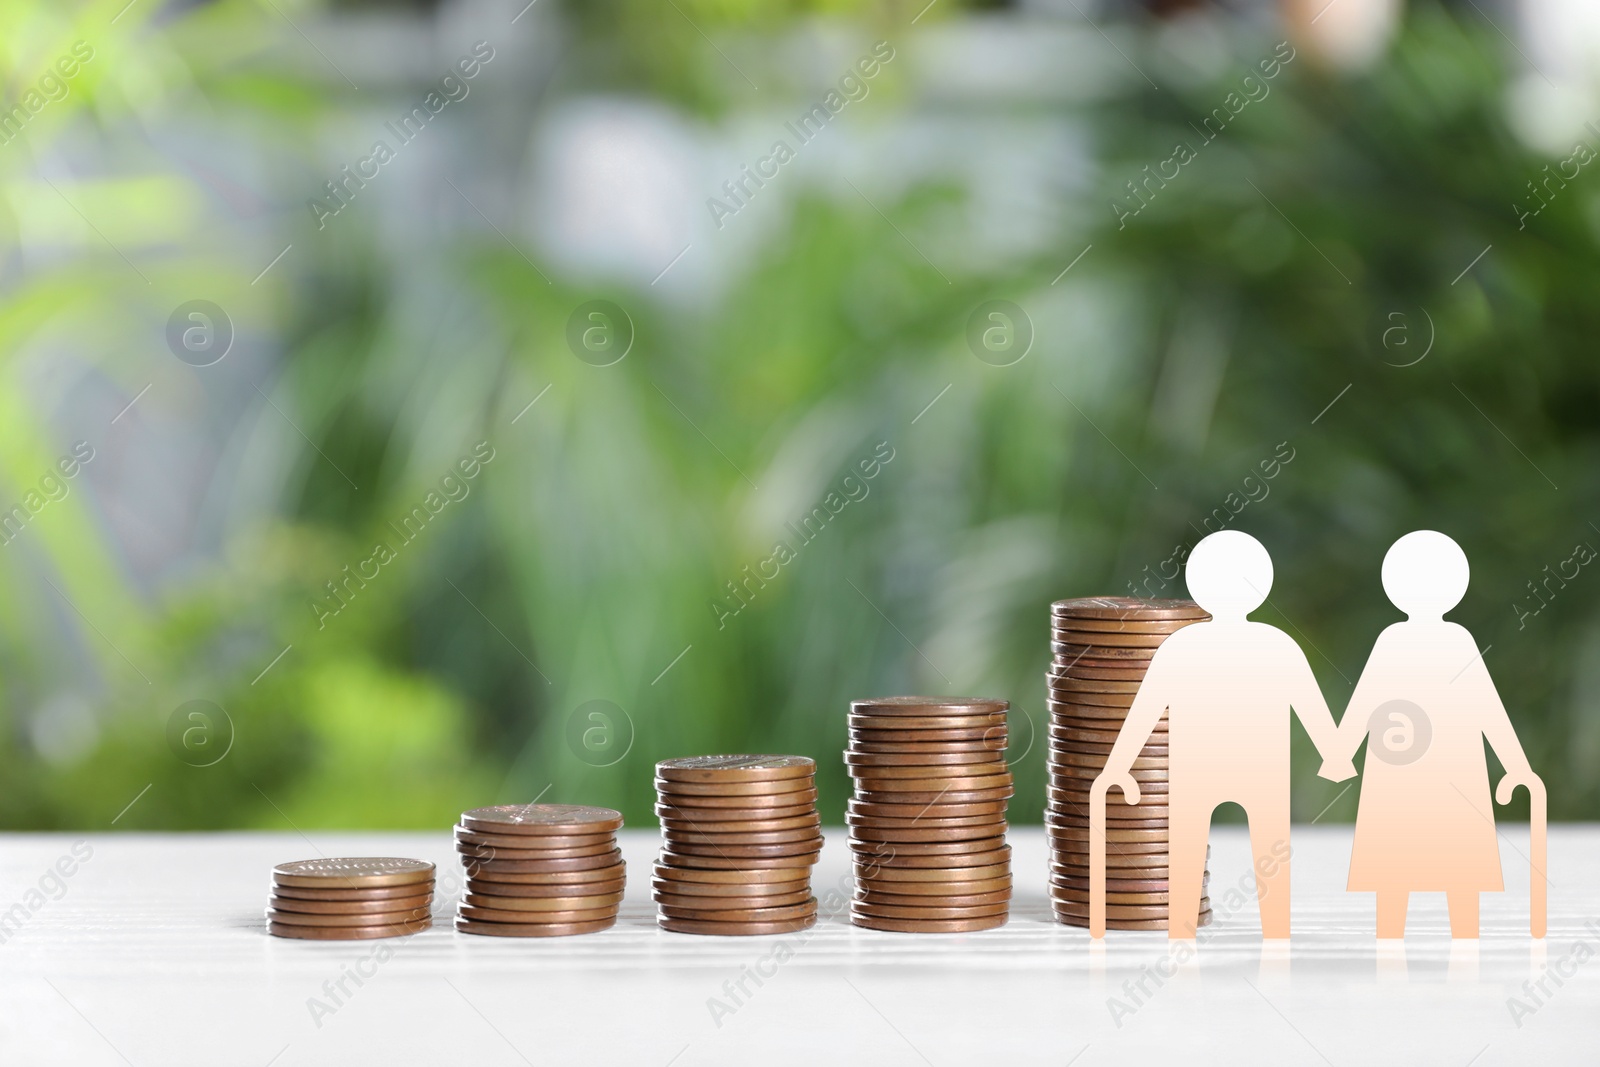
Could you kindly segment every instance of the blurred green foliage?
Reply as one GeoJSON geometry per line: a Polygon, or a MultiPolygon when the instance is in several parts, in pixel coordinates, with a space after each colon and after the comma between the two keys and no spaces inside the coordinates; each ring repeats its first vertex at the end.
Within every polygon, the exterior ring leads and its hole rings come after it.
{"type": "MultiPolygon", "coordinates": [[[[325,177],[307,144],[351,99],[256,39],[283,29],[250,4],[225,3],[164,15],[111,2],[70,14],[48,4],[9,5],[0,18],[8,95],[81,37],[96,57],[0,156],[0,234],[9,246],[0,316],[0,486],[15,499],[65,452],[38,369],[66,361],[137,392],[167,356],[159,336],[171,307],[201,292],[282,352],[258,388],[298,431],[257,401],[233,431],[206,495],[218,532],[182,569],[140,581],[83,482],[0,551],[0,650],[7,743],[0,747],[0,821],[11,827],[104,827],[138,794],[118,828],[445,826],[465,807],[535,798],[614,805],[648,824],[653,760],[709,751],[784,751],[816,756],[826,820],[842,812],[844,712],[851,697],[907,691],[977,692],[1014,701],[1015,822],[1033,821],[1042,806],[1047,604],[1062,596],[1182,590],[1150,579],[1285,441],[1294,458],[1232,522],[1269,545],[1279,574],[1266,619],[1298,637],[1338,714],[1377,632],[1396,617],[1377,585],[1382,552],[1403,531],[1432,526],[1459,539],[1474,564],[1473,590],[1455,616],[1476,634],[1558,818],[1600,815],[1598,574],[1583,573],[1532,618],[1512,607],[1580,541],[1596,545],[1600,191],[1577,183],[1522,230],[1510,205],[1545,164],[1505,129],[1503,44],[1486,28],[1417,4],[1390,55],[1368,74],[1331,76],[1300,57],[1132,219],[1110,207],[1147,166],[1168,158],[1276,41],[1241,27],[1215,79],[1154,89],[1141,80],[1047,118],[1089,138],[1094,175],[1045,251],[983,257],[918,251],[955,249],[972,192],[953,180],[917,182],[889,201],[807,189],[713,302],[686,304],[621,281],[601,291],[493,238],[451,238],[422,263],[397,260],[361,211],[340,219],[337,240],[310,240],[300,200],[325,177]],[[276,211],[261,246],[297,248],[256,287],[199,201],[204,187],[140,142],[151,116],[199,114],[274,161],[276,211]],[[723,626],[712,603],[772,548],[780,489],[809,507],[881,441],[896,456],[855,502],[723,626]],[[470,487],[329,619],[311,606],[481,440],[496,454],[470,487]],[[972,308],[994,298],[1017,301],[1039,330],[1032,353],[1011,368],[979,363],[963,340],[972,308]],[[599,297],[627,308],[637,339],[623,363],[600,369],[573,358],[564,336],[573,307],[599,297]],[[228,756],[209,768],[185,765],[166,742],[172,709],[193,698],[221,704],[235,728],[228,756]],[[574,711],[595,699],[624,711],[625,756],[572,744],[574,711]],[[86,706],[92,742],[67,758],[41,758],[38,716],[86,706]],[[22,233],[62,234],[71,256],[21,256],[22,233]],[[131,271],[116,247],[145,248],[131,271]]],[[[575,63],[551,93],[642,93],[714,122],[746,105],[697,24],[722,42],[772,40],[815,18],[869,38],[916,12],[826,4],[614,1],[565,9],[575,63]]],[[[1348,820],[1356,797],[1316,778],[1310,745],[1297,735],[1297,814],[1348,820]]],[[[497,140],[523,142],[541,119],[533,106],[497,140]]],[[[887,69],[877,107],[911,108],[888,89],[909,72],[887,69]]],[[[88,472],[109,479],[118,456],[111,436],[88,472]]]]}

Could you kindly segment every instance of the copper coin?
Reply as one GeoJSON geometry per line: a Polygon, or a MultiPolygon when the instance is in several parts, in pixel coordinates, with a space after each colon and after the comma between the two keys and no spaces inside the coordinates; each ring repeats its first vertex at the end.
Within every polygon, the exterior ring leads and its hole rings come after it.
{"type": "Polygon", "coordinates": [[[426,883],[408,883],[401,885],[355,889],[337,888],[315,888],[274,884],[271,891],[275,897],[314,901],[351,902],[382,901],[431,894],[433,886],[426,883]]]}
{"type": "Polygon", "coordinates": [[[463,828],[477,832],[504,834],[561,835],[567,836],[608,832],[620,829],[624,823],[621,814],[609,808],[559,804],[529,804],[525,805],[503,805],[473,809],[462,814],[460,824],[463,828]]]}
{"type": "Polygon", "coordinates": [[[792,882],[809,878],[809,866],[788,867],[725,869],[677,867],[657,862],[653,868],[655,877],[662,880],[718,884],[765,883],[792,882]]]}
{"type": "Polygon", "coordinates": [[[489,908],[463,903],[457,908],[457,916],[464,919],[483,922],[577,924],[606,920],[616,917],[617,909],[613,906],[578,911],[552,912],[546,913],[489,908]]]}
{"type": "MultiPolygon", "coordinates": [[[[1071,791],[1080,790],[1086,794],[1090,791],[1093,782],[1101,773],[1093,768],[1076,768],[1057,765],[1047,767],[1049,785],[1071,791]]],[[[1128,771],[1143,792],[1164,793],[1168,791],[1169,777],[1168,770],[1159,770],[1128,771]]]]}
{"type": "Polygon", "coordinates": [[[359,914],[334,914],[285,911],[269,908],[265,910],[266,917],[272,925],[311,926],[322,927],[342,927],[408,924],[429,918],[430,908],[423,906],[400,911],[359,914]]]}
{"type": "Polygon", "coordinates": [[[722,922],[671,918],[663,916],[657,918],[657,927],[671,932],[704,935],[739,936],[755,936],[796,932],[813,926],[817,920],[814,915],[785,921],[765,922],[722,922]]]}
{"type": "Polygon", "coordinates": [[[780,882],[752,882],[716,883],[677,881],[655,877],[651,882],[653,893],[671,896],[707,897],[782,897],[797,894],[810,895],[809,871],[806,877],[780,882]]]}
{"type": "Polygon", "coordinates": [[[975,755],[1004,751],[1006,746],[1002,738],[999,742],[987,739],[947,742],[909,741],[861,741],[853,743],[847,751],[862,754],[936,754],[945,753],[975,755]]]}
{"type": "Polygon", "coordinates": [[[1047,683],[1054,680],[1071,679],[1128,682],[1140,684],[1147,672],[1142,666],[1108,666],[1077,663],[1069,665],[1056,664],[1052,663],[1046,674],[1047,683]]]}
{"type": "Polygon", "coordinates": [[[791,804],[796,803],[793,796],[814,789],[813,777],[804,777],[770,781],[700,782],[682,782],[658,778],[653,781],[659,797],[665,803],[682,803],[681,797],[717,797],[782,796],[791,804]]]}
{"type": "Polygon", "coordinates": [[[946,765],[881,766],[869,767],[856,766],[849,768],[851,775],[858,779],[900,779],[949,780],[953,778],[967,778],[1009,773],[1009,766],[1002,760],[980,764],[946,765]]]}
{"type": "Polygon", "coordinates": [[[861,817],[907,819],[956,819],[981,818],[993,815],[1004,815],[1008,806],[1004,800],[964,804],[949,804],[943,803],[918,805],[886,803],[850,798],[847,802],[847,812],[861,817]]]}
{"type": "Polygon", "coordinates": [[[668,904],[658,904],[658,916],[679,920],[751,923],[771,923],[815,918],[818,906],[814,897],[805,902],[794,905],[746,909],[704,908],[682,908],[668,904]]]}
{"type": "Polygon", "coordinates": [[[1089,694],[1122,694],[1131,697],[1142,687],[1138,680],[1120,680],[1082,679],[1070,677],[1047,678],[1047,688],[1064,692],[1073,692],[1089,694]]]}
{"type": "MultiPolygon", "coordinates": [[[[1121,829],[1108,827],[1104,836],[1107,841],[1120,844],[1159,842],[1165,844],[1168,840],[1168,831],[1164,829],[1121,829]]],[[[1092,832],[1088,829],[1057,829],[1050,829],[1049,835],[1053,839],[1067,841],[1080,840],[1088,843],[1092,832]]]]}
{"type": "MultiPolygon", "coordinates": [[[[1162,892],[1120,893],[1107,891],[1106,903],[1111,906],[1165,907],[1168,902],[1168,893],[1162,892]]],[[[1090,891],[1069,889],[1058,886],[1051,886],[1051,899],[1065,903],[1079,904],[1087,908],[1090,903],[1090,891]]]]}
{"type": "Polygon", "coordinates": [[[623,892],[625,888],[625,879],[618,877],[603,881],[569,882],[545,884],[534,884],[489,882],[473,879],[468,880],[467,889],[468,895],[479,895],[533,899],[543,899],[579,896],[597,896],[623,892]]]}
{"type": "Polygon", "coordinates": [[[659,819],[694,823],[699,824],[761,822],[815,817],[816,811],[814,803],[786,806],[773,806],[750,808],[740,806],[721,808],[698,806],[685,806],[657,803],[654,810],[659,819]]]}
{"type": "Polygon", "coordinates": [[[464,897],[463,904],[505,912],[526,913],[539,913],[589,911],[616,907],[624,898],[624,892],[619,891],[605,894],[576,895],[557,897],[534,897],[502,896],[470,892],[464,897]]]}
{"type": "Polygon", "coordinates": [[[578,859],[607,854],[617,851],[616,841],[612,840],[603,844],[569,849],[513,849],[496,846],[477,845],[465,842],[456,842],[457,855],[475,860],[536,861],[578,859]]]}
{"type": "Polygon", "coordinates": [[[1143,673],[1148,672],[1149,659],[1105,658],[1078,653],[1070,656],[1058,654],[1054,656],[1048,669],[1052,673],[1062,673],[1089,668],[1096,669],[1115,668],[1126,671],[1136,671],[1143,673]]]}
{"type": "MultiPolygon", "coordinates": [[[[1052,748],[1049,752],[1048,763],[1063,767],[1082,767],[1098,771],[1106,766],[1107,758],[1099,754],[1086,754],[1057,751],[1052,748]]],[[[1137,756],[1129,768],[1134,771],[1168,771],[1170,768],[1167,756],[1157,757],[1137,756]]]]}
{"type": "Polygon", "coordinates": [[[513,872],[480,864],[468,869],[469,880],[479,880],[489,882],[532,885],[547,884],[569,884],[593,881],[610,881],[624,877],[625,863],[615,861],[611,866],[574,870],[524,872],[513,872]]]}
{"type": "Polygon", "coordinates": [[[1060,627],[1052,627],[1052,652],[1058,646],[1071,648],[1082,647],[1093,647],[1099,649],[1133,649],[1148,650],[1158,648],[1171,635],[1165,634],[1071,630],[1060,627]]]}
{"type": "Polygon", "coordinates": [[[808,810],[817,801],[817,791],[814,786],[806,789],[784,793],[749,795],[708,795],[674,794],[663,797],[658,807],[669,806],[681,809],[737,809],[743,818],[761,817],[756,813],[766,809],[791,809],[808,810]]]}
{"type": "Polygon", "coordinates": [[[355,858],[322,858],[281,863],[273,868],[273,881],[276,885],[312,888],[332,888],[361,889],[385,886],[407,885],[432,881],[435,873],[434,864],[414,859],[387,857],[359,857],[355,858]]]}
{"type": "Polygon", "coordinates": [[[779,755],[704,755],[661,761],[656,764],[656,777],[663,780],[692,783],[709,783],[773,781],[808,778],[814,774],[816,765],[810,757],[779,755]]]}
{"type": "Polygon", "coordinates": [[[852,714],[847,717],[847,726],[855,729],[897,731],[901,730],[914,731],[957,729],[965,730],[998,726],[1004,727],[1007,723],[1007,716],[1003,714],[976,716],[921,716],[852,714]]]}
{"type": "Polygon", "coordinates": [[[615,915],[592,922],[568,923],[537,923],[481,922],[458,916],[455,920],[455,929],[462,933],[506,937],[542,937],[565,936],[597,932],[612,927],[616,921],[615,915]]]}
{"type": "Polygon", "coordinates": [[[463,865],[471,874],[476,875],[481,871],[525,874],[543,873],[572,872],[612,867],[622,860],[620,849],[613,849],[598,855],[567,859],[511,860],[488,859],[484,860],[463,857],[463,865]]]}
{"type": "Polygon", "coordinates": [[[294,925],[272,922],[268,924],[268,932],[273,936],[297,939],[324,940],[360,940],[407,936],[426,930],[432,926],[431,917],[411,923],[335,927],[294,925]]]}
{"type": "MultiPolygon", "coordinates": [[[[1170,846],[1165,834],[1159,840],[1143,842],[1108,841],[1106,845],[1108,856],[1123,857],[1157,855],[1165,856],[1169,854],[1170,846]]],[[[1063,858],[1076,855],[1088,857],[1090,853],[1090,843],[1087,838],[1080,840],[1067,838],[1059,835],[1047,834],[1047,840],[1053,852],[1063,858]]]]}
{"type": "Polygon", "coordinates": [[[709,833],[691,830],[664,829],[664,838],[675,848],[680,845],[737,846],[776,845],[804,842],[820,842],[821,836],[818,825],[796,829],[758,833],[749,832],[709,833]]]}
{"type": "Polygon", "coordinates": [[[954,829],[975,826],[988,826],[1005,819],[1005,812],[956,818],[887,817],[859,815],[852,810],[846,810],[846,825],[887,829],[954,829]]]}
{"type": "MultiPolygon", "coordinates": [[[[1163,879],[1108,879],[1106,886],[1109,902],[1113,895],[1166,894],[1168,890],[1168,882],[1163,879]]],[[[1057,877],[1051,879],[1048,884],[1051,893],[1063,892],[1069,894],[1082,894],[1082,900],[1087,901],[1090,890],[1088,880],[1068,879],[1057,877]]],[[[1065,899],[1079,899],[1070,895],[1065,899]]],[[[1128,903],[1137,903],[1137,901],[1122,901],[1128,903]]]]}
{"type": "Polygon", "coordinates": [[[1069,627],[1074,630],[1093,632],[1120,633],[1169,634],[1203,619],[1199,618],[1158,620],[1129,618],[1094,618],[1079,616],[1065,616],[1052,619],[1052,628],[1069,627]]]}
{"type": "Polygon", "coordinates": [[[454,829],[454,838],[457,843],[525,850],[566,849],[615,844],[616,837],[614,832],[576,835],[539,835],[482,833],[457,825],[454,829]]]}
{"type": "MultiPolygon", "coordinates": [[[[1139,877],[1167,877],[1169,857],[1167,853],[1126,854],[1108,849],[1106,856],[1107,870],[1127,871],[1136,870],[1140,872],[1139,877]]],[[[1077,876],[1088,876],[1090,869],[1090,856],[1086,853],[1075,853],[1057,849],[1052,851],[1049,867],[1050,873],[1077,876]]]]}
{"type": "MultiPolygon", "coordinates": [[[[1009,902],[1014,896],[1010,889],[996,892],[953,896],[944,895],[937,897],[934,905],[952,907],[975,907],[1009,902]]],[[[911,895],[889,893],[863,889],[857,891],[853,899],[861,902],[881,905],[909,907],[928,906],[928,898],[911,895]]]]}
{"type": "Polygon", "coordinates": [[[997,760],[997,754],[992,750],[979,749],[975,751],[960,752],[899,753],[887,754],[846,751],[843,759],[847,767],[885,768],[906,767],[935,767],[984,765],[999,762],[1003,767],[1003,760],[997,760]]]}
{"type": "Polygon", "coordinates": [[[729,834],[758,834],[813,829],[820,827],[820,815],[813,809],[808,814],[783,819],[710,821],[697,819],[664,818],[660,820],[662,828],[668,830],[720,835],[729,834]]]}
{"type": "Polygon", "coordinates": [[[1010,863],[1011,854],[1008,848],[998,847],[981,852],[940,855],[885,855],[858,853],[855,857],[856,869],[870,875],[882,868],[953,869],[979,867],[1010,863]]]}
{"type": "MultiPolygon", "coordinates": [[[[652,894],[652,900],[662,907],[664,914],[667,907],[698,912],[715,911],[719,909],[739,911],[772,907],[786,907],[804,904],[809,901],[815,902],[808,887],[792,893],[755,896],[713,896],[676,894],[658,891],[652,894]]],[[[680,915],[676,917],[696,917],[692,915],[680,915]]]]}
{"type": "MultiPolygon", "coordinates": [[[[1065,729],[1058,731],[1053,730],[1047,735],[1050,746],[1066,751],[1106,754],[1110,754],[1120,735],[1118,731],[1101,731],[1070,729],[1065,729]]],[[[1145,744],[1138,750],[1140,755],[1167,756],[1170,752],[1165,736],[1146,740],[1145,744]]]]}
{"type": "Polygon", "coordinates": [[[750,871],[769,869],[787,869],[813,866],[821,853],[819,849],[795,855],[760,857],[740,857],[708,856],[682,853],[664,849],[659,854],[659,864],[689,869],[750,871]]]}
{"type": "MultiPolygon", "coordinates": [[[[1168,808],[1168,782],[1139,782],[1140,798],[1136,804],[1129,804],[1121,788],[1111,788],[1107,794],[1107,810],[1125,809],[1168,808]]],[[[1059,802],[1086,805],[1091,801],[1093,781],[1084,779],[1061,779],[1061,785],[1053,783],[1047,785],[1047,801],[1051,803],[1059,802]]]]}
{"type": "Polygon", "coordinates": [[[1008,875],[985,880],[957,879],[941,881],[921,881],[887,880],[876,877],[857,877],[858,888],[916,896],[971,895],[1011,889],[1013,879],[1008,875]]]}
{"type": "Polygon", "coordinates": [[[1012,775],[1007,771],[975,776],[956,776],[929,778],[857,778],[857,790],[876,792],[935,792],[947,789],[953,792],[974,791],[1010,787],[1014,781],[1012,775]]]}
{"type": "Polygon", "coordinates": [[[1051,640],[1050,651],[1057,662],[1071,664],[1083,659],[1127,664],[1136,662],[1146,664],[1153,658],[1155,649],[1150,647],[1132,647],[1103,644],[1082,644],[1051,640]]]}
{"type": "Polygon", "coordinates": [[[940,697],[899,696],[856,700],[852,701],[850,710],[857,713],[866,712],[890,715],[897,714],[917,715],[922,714],[951,715],[964,714],[991,714],[1005,712],[1009,707],[1009,701],[993,698],[954,698],[940,697]]]}
{"type": "Polygon", "coordinates": [[[968,842],[1004,836],[1007,825],[1003,820],[985,825],[940,829],[909,828],[853,827],[852,837],[857,841],[897,844],[923,843],[968,842]]]}
{"type": "MultiPolygon", "coordinates": [[[[1084,718],[1070,715],[1054,714],[1050,717],[1047,730],[1050,737],[1055,738],[1067,731],[1085,730],[1112,735],[1111,743],[1120,738],[1124,723],[1115,720],[1084,718]]],[[[1146,739],[1159,744],[1169,744],[1168,720],[1164,717],[1153,726],[1146,739]]]]}
{"type": "Polygon", "coordinates": [[[1003,747],[1005,735],[994,727],[974,727],[957,729],[904,729],[850,728],[847,733],[850,743],[863,742],[983,742],[1003,747]]]}
{"type": "Polygon", "coordinates": [[[873,876],[874,881],[880,884],[891,882],[948,882],[985,881],[1009,876],[1011,872],[1009,863],[1000,863],[984,867],[923,869],[919,868],[881,868],[873,876]]]}
{"type": "Polygon", "coordinates": [[[852,852],[877,855],[957,855],[987,851],[1004,846],[1002,835],[996,835],[992,837],[954,842],[896,843],[865,841],[852,837],[847,842],[852,852]]]}
{"type": "MultiPolygon", "coordinates": [[[[1123,920],[1166,920],[1168,909],[1167,904],[1151,905],[1107,905],[1105,917],[1123,920]]],[[[1089,916],[1090,907],[1087,902],[1081,904],[1074,902],[1052,899],[1052,909],[1057,915],[1089,916]]]]}
{"type": "Polygon", "coordinates": [[[1119,709],[1124,717],[1135,701],[1136,693],[1098,693],[1060,689],[1051,684],[1046,691],[1047,703],[1065,706],[1081,705],[1119,709]]]}
{"type": "Polygon", "coordinates": [[[808,839],[793,842],[765,845],[738,845],[696,844],[670,838],[666,839],[666,849],[677,855],[703,857],[719,857],[731,859],[751,858],[756,859],[811,855],[821,851],[823,842],[821,835],[814,835],[808,839]]]}
{"type": "Polygon", "coordinates": [[[1111,729],[1113,724],[1120,733],[1122,722],[1127,719],[1128,707],[1110,707],[1079,702],[1067,702],[1047,696],[1046,705],[1052,721],[1080,719],[1100,723],[1101,729],[1111,729]]]}
{"type": "Polygon", "coordinates": [[[269,901],[272,910],[313,914],[344,915],[365,915],[412,911],[418,909],[426,910],[431,906],[432,894],[425,894],[376,900],[348,901],[307,900],[275,895],[269,901]]]}
{"type": "MultiPolygon", "coordinates": [[[[1132,881],[1157,881],[1165,883],[1169,880],[1169,871],[1167,867],[1112,867],[1108,864],[1107,871],[1108,885],[1113,881],[1123,882],[1132,881]]],[[[1049,879],[1053,882],[1058,880],[1075,879],[1087,882],[1091,876],[1088,866],[1070,866],[1052,863],[1049,868],[1049,879]]]]}
{"type": "MultiPolygon", "coordinates": [[[[1047,828],[1074,831],[1086,831],[1091,824],[1087,812],[1067,816],[1047,811],[1045,815],[1044,823],[1047,828]]],[[[1107,828],[1115,830],[1147,830],[1166,831],[1170,825],[1169,819],[1159,818],[1107,819],[1107,828]]],[[[1107,815],[1120,814],[1119,809],[1127,806],[1119,805],[1107,805],[1107,815]]]]}
{"type": "Polygon", "coordinates": [[[1008,913],[984,918],[946,920],[928,919],[900,919],[884,918],[852,912],[852,923],[856,926],[884,931],[911,933],[961,933],[982,931],[1003,926],[1008,920],[1008,913]]]}
{"type": "MultiPolygon", "coordinates": [[[[1127,921],[1107,920],[1106,925],[1107,930],[1146,931],[1163,931],[1167,929],[1166,920],[1150,921],[1127,921]]],[[[1055,920],[1062,925],[1086,928],[1090,925],[1087,917],[1080,918],[1057,915],[1055,920]]],[[[1209,925],[1212,916],[1207,912],[1200,921],[1199,926],[1209,925]]]]}
{"type": "Polygon", "coordinates": [[[947,790],[912,792],[887,791],[877,792],[858,789],[856,798],[875,803],[886,802],[917,806],[939,804],[962,804],[1006,800],[1014,795],[1014,787],[1009,786],[1002,788],[971,790],[947,790]],[[885,800],[892,797],[892,801],[885,800]]]}
{"type": "Polygon", "coordinates": [[[982,918],[1006,915],[1009,911],[1009,902],[976,906],[900,906],[875,904],[861,901],[852,901],[851,914],[888,919],[946,920],[982,918]]]}
{"type": "Polygon", "coordinates": [[[1150,621],[1184,619],[1210,619],[1209,614],[1192,600],[1177,598],[1141,598],[1113,596],[1064,599],[1051,604],[1051,617],[1150,621]]]}

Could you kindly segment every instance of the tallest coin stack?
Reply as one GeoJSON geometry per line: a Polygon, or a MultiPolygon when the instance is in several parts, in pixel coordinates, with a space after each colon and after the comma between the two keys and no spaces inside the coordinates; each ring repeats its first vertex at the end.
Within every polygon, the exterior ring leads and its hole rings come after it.
{"type": "MultiPolygon", "coordinates": [[[[1052,605],[1052,663],[1047,678],[1050,723],[1049,784],[1045,819],[1051,850],[1051,896],[1055,916],[1062,924],[1089,927],[1090,871],[1090,790],[1105,764],[1156,649],[1174,631],[1211,617],[1193,601],[1122,598],[1090,598],[1058,601],[1052,605]]],[[[1168,895],[1168,769],[1167,720],[1163,714],[1130,769],[1142,793],[1140,803],[1128,806],[1118,790],[1106,798],[1107,926],[1113,929],[1166,929],[1168,895]]],[[[1211,921],[1209,898],[1202,896],[1200,926],[1211,921]]]]}

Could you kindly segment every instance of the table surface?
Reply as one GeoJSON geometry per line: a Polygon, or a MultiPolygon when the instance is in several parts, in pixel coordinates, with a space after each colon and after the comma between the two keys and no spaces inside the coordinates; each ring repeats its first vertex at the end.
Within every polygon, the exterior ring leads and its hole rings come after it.
{"type": "Polygon", "coordinates": [[[647,830],[622,834],[631,883],[618,927],[597,934],[559,939],[492,939],[456,934],[448,921],[461,880],[449,833],[0,835],[0,988],[0,1051],[6,1064],[200,1065],[621,1063],[659,1067],[720,1063],[1102,1064],[1163,1054],[1182,1064],[1487,1064],[1594,1062],[1600,1014],[1600,852],[1600,826],[1551,827],[1549,938],[1528,937],[1527,826],[1502,826],[1501,849],[1508,892],[1484,895],[1482,941],[1451,942],[1442,894],[1415,897],[1405,942],[1375,941],[1372,895],[1343,892],[1350,828],[1295,828],[1293,944],[1262,942],[1249,874],[1248,838],[1239,826],[1214,829],[1210,890],[1217,920],[1196,943],[1168,943],[1163,933],[1112,932],[1103,943],[1051,921],[1045,894],[1046,846],[1038,828],[1013,829],[1016,899],[1006,928],[969,935],[907,935],[860,930],[847,924],[848,860],[841,830],[832,830],[812,882],[825,914],[812,932],[769,938],[714,938],[664,933],[654,927],[647,880],[658,837],[647,830]],[[409,939],[315,944],[267,937],[261,918],[272,864],[314,855],[404,855],[433,860],[441,870],[435,927],[409,939]],[[47,875],[74,847],[91,854],[58,881],[47,875]]]}

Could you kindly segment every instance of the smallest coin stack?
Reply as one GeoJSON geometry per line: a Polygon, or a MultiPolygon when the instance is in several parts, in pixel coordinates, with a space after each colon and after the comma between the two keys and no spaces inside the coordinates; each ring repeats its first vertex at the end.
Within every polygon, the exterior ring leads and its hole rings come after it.
{"type": "Polygon", "coordinates": [[[269,934],[280,937],[319,940],[363,940],[408,935],[430,928],[435,869],[432,863],[406,858],[375,857],[313,859],[280,864],[273,869],[272,893],[267,914],[269,934]]]}
{"type": "Polygon", "coordinates": [[[615,838],[623,817],[613,809],[560,804],[498,805],[466,811],[455,829],[456,847],[467,873],[466,895],[458,906],[455,928],[463,933],[507,937],[551,937],[595,932],[614,926],[624,892],[626,868],[615,838]]]}
{"type": "Polygon", "coordinates": [[[694,934],[749,935],[785,933],[808,928],[816,922],[817,902],[810,889],[811,866],[817,862],[823,842],[816,806],[815,762],[807,757],[775,755],[714,755],[663,761],[657,764],[658,813],[664,840],[652,885],[661,929],[694,934]]]}

